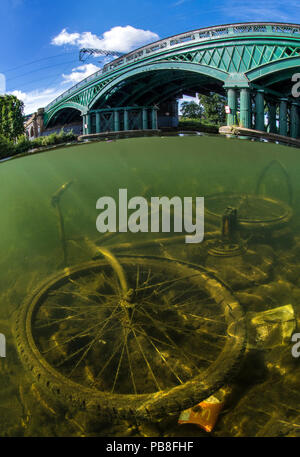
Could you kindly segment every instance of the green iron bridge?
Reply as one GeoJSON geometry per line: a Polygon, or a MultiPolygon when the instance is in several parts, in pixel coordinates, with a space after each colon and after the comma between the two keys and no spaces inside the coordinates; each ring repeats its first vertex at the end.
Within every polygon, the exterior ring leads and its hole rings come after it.
{"type": "Polygon", "coordinates": [[[164,115],[171,117],[175,115],[177,101],[183,94],[192,95],[199,93],[207,95],[214,92],[227,97],[227,124],[287,135],[296,138],[300,136],[299,107],[298,98],[291,96],[292,77],[300,68],[300,25],[279,23],[239,23],[234,24],[204,28],[166,38],[140,48],[114,60],[95,73],[74,86],[52,101],[44,110],[44,127],[49,128],[73,122],[82,118],[84,134],[112,131],[158,128],[164,115]]]}

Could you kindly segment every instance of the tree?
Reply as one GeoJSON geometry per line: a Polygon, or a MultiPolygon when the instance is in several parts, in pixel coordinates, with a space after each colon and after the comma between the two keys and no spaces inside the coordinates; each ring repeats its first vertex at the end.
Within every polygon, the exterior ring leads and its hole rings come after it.
{"type": "Polygon", "coordinates": [[[225,123],[225,107],[226,101],[225,97],[215,93],[211,93],[209,96],[203,95],[198,94],[200,104],[202,105],[204,113],[203,116],[208,123],[220,125],[225,123]]]}
{"type": "Polygon", "coordinates": [[[203,107],[195,102],[194,101],[188,102],[186,101],[182,103],[181,108],[182,116],[187,118],[196,119],[201,119],[201,118],[203,114],[203,107]]]}
{"type": "Polygon", "coordinates": [[[15,141],[17,137],[24,133],[24,117],[23,113],[24,109],[24,103],[15,96],[13,95],[5,95],[0,97],[0,134],[9,139],[15,141]]]}

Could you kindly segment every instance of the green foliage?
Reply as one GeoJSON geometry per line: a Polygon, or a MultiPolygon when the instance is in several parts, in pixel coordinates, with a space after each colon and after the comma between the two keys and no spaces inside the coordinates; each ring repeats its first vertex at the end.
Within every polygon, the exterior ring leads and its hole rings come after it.
{"type": "Polygon", "coordinates": [[[3,158],[9,156],[14,153],[14,145],[12,141],[7,138],[3,135],[0,135],[0,158],[3,158]]]}
{"type": "Polygon", "coordinates": [[[186,118],[197,119],[201,119],[203,115],[203,111],[204,111],[202,106],[193,101],[190,102],[186,101],[181,104],[181,110],[182,116],[186,118]]]}
{"type": "Polygon", "coordinates": [[[39,137],[35,138],[36,139],[30,141],[30,149],[39,148],[37,147],[42,147],[44,144],[44,138],[46,137],[39,137]]]}
{"type": "Polygon", "coordinates": [[[50,146],[57,145],[63,143],[74,141],[77,139],[77,135],[74,134],[72,130],[68,132],[65,132],[62,128],[59,133],[53,133],[47,136],[39,137],[36,138],[30,142],[31,146],[31,150],[33,148],[44,146],[50,146]]]}
{"type": "Polygon", "coordinates": [[[19,136],[14,146],[14,153],[17,154],[23,153],[28,151],[31,147],[31,142],[27,137],[26,135],[22,135],[20,136],[19,136]]]}
{"type": "Polygon", "coordinates": [[[24,133],[24,118],[23,114],[24,106],[23,102],[19,100],[16,96],[12,95],[5,95],[0,97],[0,134],[9,139],[15,141],[17,137],[18,137],[24,133]]]}
{"type": "Polygon", "coordinates": [[[12,156],[18,154],[25,153],[28,151],[36,148],[45,147],[56,145],[68,142],[75,141],[78,137],[71,131],[65,133],[62,128],[61,133],[52,133],[51,135],[42,137],[38,137],[33,140],[29,140],[26,135],[20,135],[15,142],[0,134],[0,158],[12,156]]]}
{"type": "Polygon", "coordinates": [[[204,112],[203,116],[206,122],[219,126],[224,125],[226,117],[225,110],[226,98],[216,93],[212,93],[208,96],[199,94],[199,101],[203,108],[204,112]]]}
{"type": "Polygon", "coordinates": [[[203,122],[198,119],[183,118],[179,121],[179,125],[178,127],[180,130],[195,131],[203,132],[208,133],[218,133],[218,127],[215,125],[203,122]]]}
{"type": "Polygon", "coordinates": [[[226,98],[212,92],[209,96],[203,95],[198,95],[199,100],[199,104],[193,101],[189,102],[183,102],[181,106],[181,110],[183,118],[191,119],[196,120],[201,120],[202,125],[205,124],[216,126],[224,125],[226,116],[225,111],[226,98]]]}

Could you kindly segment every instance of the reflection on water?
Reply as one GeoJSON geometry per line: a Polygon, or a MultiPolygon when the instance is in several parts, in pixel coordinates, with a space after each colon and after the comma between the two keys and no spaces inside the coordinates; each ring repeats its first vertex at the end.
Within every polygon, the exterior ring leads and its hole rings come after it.
{"type": "MultiPolygon", "coordinates": [[[[129,417],[116,423],[111,421],[118,394],[137,395],[144,393],[150,396],[163,389],[172,390],[177,384],[185,387],[188,380],[199,379],[216,360],[222,361],[214,366],[216,381],[224,374],[222,383],[230,387],[231,394],[212,434],[219,436],[298,436],[300,428],[299,362],[291,355],[291,333],[298,331],[300,306],[300,235],[299,181],[300,165],[297,149],[274,144],[198,135],[181,137],[141,138],[85,144],[9,161],[1,165],[1,219],[0,332],[6,336],[7,356],[0,359],[0,436],[79,436],[96,435],[119,436],[180,436],[205,433],[192,425],[178,426],[178,414],[164,415],[146,424],[129,417]],[[118,197],[119,189],[128,189],[128,199],[139,194],[148,200],[153,196],[205,197],[205,240],[202,244],[187,245],[179,235],[141,233],[99,234],[96,229],[96,201],[102,196],[118,197]],[[19,310],[30,310],[30,303],[38,303],[30,319],[32,336],[40,354],[26,374],[16,350],[16,332],[11,335],[19,310]],[[71,382],[103,392],[107,395],[107,409],[96,418],[83,407],[76,410],[59,397],[63,391],[77,401],[80,395],[71,382]],[[40,389],[36,369],[42,358],[69,382],[46,392],[40,389]],[[237,350],[225,358],[239,362],[239,370],[222,364],[224,349],[229,338],[237,343],[237,350]],[[55,274],[59,275],[41,301],[37,294],[37,287],[55,274]],[[235,302],[242,314],[231,314],[232,322],[227,320],[229,305],[235,302]],[[66,265],[72,268],[79,265],[76,276],[63,269],[66,265]],[[243,323],[248,329],[247,341],[241,329],[243,323]],[[92,266],[80,267],[93,259],[92,266]],[[166,260],[150,260],[154,255],[166,260]]],[[[206,380],[210,387],[209,395],[217,388],[213,375],[206,380]]],[[[173,400],[183,408],[189,406],[180,394],[173,400]]],[[[31,356],[22,331],[20,347],[31,356]]]]}

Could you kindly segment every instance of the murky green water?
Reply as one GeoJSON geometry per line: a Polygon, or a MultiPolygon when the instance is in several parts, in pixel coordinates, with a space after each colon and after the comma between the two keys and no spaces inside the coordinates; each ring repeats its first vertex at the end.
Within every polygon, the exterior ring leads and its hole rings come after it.
{"type": "MultiPolygon", "coordinates": [[[[177,426],[178,414],[138,426],[129,419],[118,424],[111,424],[103,420],[91,431],[83,419],[88,413],[60,410],[41,394],[30,375],[25,373],[17,355],[11,330],[15,317],[14,312],[22,306],[26,297],[46,278],[64,267],[58,209],[50,202],[53,195],[65,182],[73,182],[61,197],[60,208],[63,216],[69,267],[101,256],[91,241],[112,250],[118,259],[117,243],[132,243],[121,249],[122,254],[154,255],[169,259],[178,259],[208,268],[232,288],[246,315],[249,336],[240,371],[225,381],[231,393],[212,434],[219,436],[299,436],[300,425],[299,360],[292,357],[290,335],[297,332],[300,308],[299,256],[300,252],[299,226],[300,222],[300,169],[299,150],[279,145],[215,137],[189,137],[139,138],[89,144],[51,151],[2,163],[0,169],[1,182],[0,205],[2,213],[0,230],[1,274],[0,332],[7,336],[7,357],[0,360],[0,436],[83,436],[88,435],[131,436],[197,436],[205,433],[193,425],[177,426]],[[182,241],[173,244],[161,242],[151,246],[149,242],[166,234],[143,234],[123,233],[108,239],[96,231],[96,200],[102,196],[111,196],[118,200],[119,189],[128,189],[128,197],[143,196],[149,200],[152,196],[207,197],[212,194],[220,194],[220,200],[226,193],[255,194],[258,177],[273,160],[278,161],[269,170],[261,183],[260,191],[266,196],[289,204],[289,190],[293,190],[293,218],[281,226],[259,231],[249,229],[241,234],[247,250],[237,256],[222,258],[209,254],[210,244],[187,245],[182,241]],[[250,322],[258,313],[291,304],[292,323],[287,324],[285,318],[267,326],[254,327],[250,322]],[[133,244],[144,241],[149,243],[136,248],[133,244]]],[[[155,265],[143,271],[124,264],[130,289],[136,284],[147,284],[146,272],[154,275],[155,265]]],[[[138,379],[144,375],[134,366],[127,376],[116,381],[116,391],[134,394],[134,382],[130,381],[131,372],[135,370],[138,379]]],[[[93,370],[95,354],[75,380],[87,385],[95,381],[93,370]]],[[[218,311],[203,294],[202,318],[218,318],[218,311]]],[[[59,348],[59,332],[71,330],[60,324],[65,316],[59,315],[60,328],[45,330],[44,340],[53,338],[59,348]]],[[[183,361],[175,374],[181,377],[194,376],[193,367],[183,361]]],[[[206,232],[220,231],[220,221],[211,220],[208,215],[206,222],[206,232]]],[[[160,281],[168,280],[177,273],[167,269],[156,274],[160,281]]],[[[220,341],[217,351],[223,351],[222,329],[213,328],[212,335],[220,341]]],[[[201,343],[190,339],[190,333],[186,340],[177,340],[178,345],[194,346],[201,343]]],[[[198,299],[202,292],[192,289],[185,302],[198,299]]],[[[47,341],[42,343],[43,332],[38,331],[40,349],[49,350],[47,341]]],[[[76,291],[85,294],[84,283],[76,283],[76,291]]],[[[84,307],[84,299],[76,297],[76,307],[84,307]]],[[[106,283],[116,281],[104,271],[106,283]]],[[[166,350],[161,358],[175,357],[166,350]]],[[[176,293],[188,286],[183,283],[176,288],[176,293]]],[[[148,383],[145,393],[156,391],[148,383]]],[[[60,360],[49,357],[48,362],[57,364],[60,360]]],[[[279,215],[271,209],[270,219],[279,215]]],[[[168,313],[157,317],[167,321],[168,313]]],[[[93,275],[88,287],[94,288],[93,275]]],[[[67,286],[61,293],[71,293],[67,286]]],[[[171,302],[173,297],[167,296],[163,299],[171,302]]],[[[112,386],[97,387],[110,390],[112,386]]],[[[105,293],[113,295],[106,287],[105,293]]],[[[140,356],[135,354],[137,364],[140,356]]]]}

